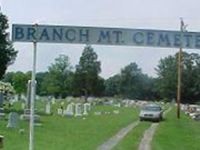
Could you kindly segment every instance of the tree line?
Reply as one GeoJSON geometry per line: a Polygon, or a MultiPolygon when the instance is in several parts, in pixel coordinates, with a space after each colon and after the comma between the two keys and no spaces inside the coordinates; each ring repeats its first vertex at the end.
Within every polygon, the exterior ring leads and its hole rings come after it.
{"type": "MultiPolygon", "coordinates": [[[[36,93],[41,96],[50,95],[57,97],[76,96],[85,96],[86,98],[90,96],[100,97],[105,96],[126,98],[133,99],[158,100],[165,99],[163,100],[169,101],[176,99],[177,87],[177,70],[178,54],[168,56],[160,60],[156,68],[157,76],[156,78],[149,77],[146,73],[145,75],[135,62],[133,62],[122,68],[119,73],[107,79],[102,78],[99,74],[101,73],[101,63],[98,59],[98,56],[95,52],[92,46],[87,45],[83,51],[78,64],[73,67],[70,63],[69,57],[65,55],[59,55],[52,64],[48,67],[48,71],[44,72],[39,72],[36,74],[37,88],[36,93]]],[[[18,95],[25,94],[27,89],[27,84],[31,77],[31,72],[9,72],[5,74],[7,67],[13,63],[17,55],[17,51],[13,47],[12,43],[7,38],[8,21],[7,17],[0,12],[0,79],[6,82],[10,82],[18,95]]],[[[182,91],[181,95],[182,102],[189,103],[199,102],[200,93],[200,55],[196,53],[191,53],[183,52],[182,73],[182,91]]]]}
{"type": "MultiPolygon", "coordinates": [[[[77,96],[85,96],[86,98],[90,96],[99,97],[105,96],[127,98],[132,99],[155,100],[162,100],[171,101],[176,99],[177,87],[177,72],[178,54],[168,56],[160,60],[156,69],[157,75],[158,77],[154,78],[150,77],[142,72],[142,71],[135,62],[133,62],[122,68],[119,73],[107,79],[103,78],[99,75],[101,71],[101,63],[98,59],[98,57],[94,50],[91,46],[86,46],[83,51],[78,64],[74,68],[70,63],[69,57],[65,55],[59,55],[52,64],[48,67],[48,71],[44,72],[40,72],[36,74],[37,86],[37,94],[42,96],[51,95],[56,97],[77,96]]],[[[199,101],[200,93],[200,55],[195,53],[188,54],[190,53],[183,52],[182,73],[182,102],[193,103],[199,101]]],[[[18,94],[26,93],[27,87],[27,83],[31,78],[31,71],[24,73],[19,71],[17,72],[9,72],[4,75],[2,80],[11,83],[18,94]]]]}

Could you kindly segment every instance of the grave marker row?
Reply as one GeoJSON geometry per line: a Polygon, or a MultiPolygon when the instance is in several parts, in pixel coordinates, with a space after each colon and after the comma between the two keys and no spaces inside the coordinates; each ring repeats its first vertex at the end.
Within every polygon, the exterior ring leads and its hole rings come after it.
{"type": "Polygon", "coordinates": [[[71,116],[80,117],[84,115],[88,115],[88,113],[91,109],[91,104],[89,103],[82,104],[80,103],[73,104],[75,103],[70,103],[65,110],[61,109],[62,108],[57,109],[57,114],[60,115],[67,116],[71,116]]]}

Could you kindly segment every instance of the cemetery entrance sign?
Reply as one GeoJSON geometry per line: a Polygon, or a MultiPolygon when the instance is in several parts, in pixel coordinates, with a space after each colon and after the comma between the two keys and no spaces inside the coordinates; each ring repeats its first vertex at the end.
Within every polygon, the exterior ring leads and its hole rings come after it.
{"type": "Polygon", "coordinates": [[[62,26],[40,25],[32,25],[18,24],[14,24],[12,28],[13,28],[12,33],[12,41],[21,42],[30,42],[37,41],[35,42],[58,43],[70,43],[89,44],[112,45],[120,45],[139,46],[160,47],[177,48],[200,49],[200,33],[194,32],[166,31],[168,30],[154,30],[134,29],[112,28],[89,27],[69,26],[62,26]]]}
{"type": "MultiPolygon", "coordinates": [[[[34,143],[34,139],[33,135],[34,131],[34,110],[35,88],[35,82],[36,62],[37,42],[50,43],[56,43],[89,44],[94,45],[92,44],[107,45],[121,45],[138,46],[159,47],[176,48],[180,48],[195,49],[200,49],[200,33],[194,32],[183,32],[182,28],[183,24],[181,26],[181,31],[154,30],[140,29],[134,29],[112,28],[89,27],[71,26],[61,26],[43,25],[13,24],[12,29],[12,42],[33,42],[33,64],[31,84],[31,104],[30,123],[29,150],[33,150],[34,143]]],[[[178,110],[180,110],[179,103],[178,104],[178,110]]],[[[180,99],[180,97],[176,100],[180,99]]]]}

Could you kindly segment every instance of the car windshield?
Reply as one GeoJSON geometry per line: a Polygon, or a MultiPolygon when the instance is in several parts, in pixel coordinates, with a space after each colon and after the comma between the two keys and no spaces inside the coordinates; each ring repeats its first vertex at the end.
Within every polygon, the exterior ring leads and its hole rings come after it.
{"type": "Polygon", "coordinates": [[[160,111],[162,109],[160,107],[156,106],[146,106],[146,108],[145,106],[143,110],[148,111],[160,111]]]}

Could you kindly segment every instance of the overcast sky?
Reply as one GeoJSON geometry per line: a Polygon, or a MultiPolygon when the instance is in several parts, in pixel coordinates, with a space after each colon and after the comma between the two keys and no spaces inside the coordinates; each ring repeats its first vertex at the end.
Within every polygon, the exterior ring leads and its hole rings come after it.
{"type": "MultiPolygon", "coordinates": [[[[36,22],[40,24],[59,25],[93,26],[104,27],[114,27],[148,29],[179,30],[180,26],[180,17],[184,18],[184,22],[189,25],[187,30],[190,31],[200,32],[200,1],[198,0],[31,0],[0,0],[1,10],[4,14],[8,16],[10,27],[14,23],[20,23],[31,24],[36,22]]],[[[98,58],[102,64],[102,71],[101,76],[107,78],[117,73],[119,73],[121,68],[132,62],[136,62],[143,71],[151,76],[156,76],[155,68],[157,65],[159,60],[171,54],[178,52],[178,49],[174,49],[145,47],[117,46],[101,46],[93,45],[94,50],[98,54],[98,58]]],[[[48,66],[53,63],[55,58],[59,56],[59,54],[69,55],[71,64],[74,66],[78,64],[79,58],[85,45],[75,44],[38,44],[37,71],[46,71],[48,66]]],[[[14,47],[19,51],[17,58],[14,64],[9,67],[8,71],[27,71],[32,69],[32,52],[33,46],[29,43],[14,43],[14,47]]],[[[194,52],[199,53],[199,50],[185,50],[188,52],[194,52]]]]}

